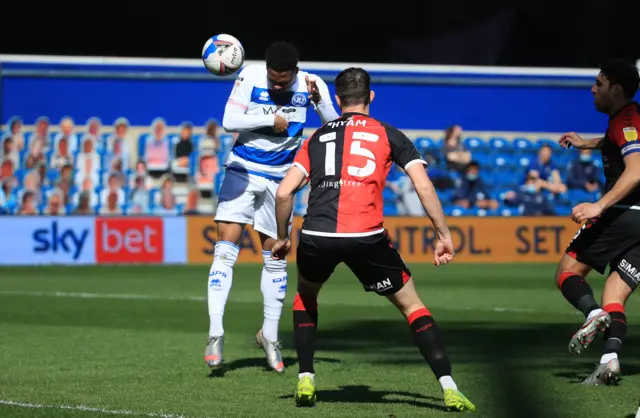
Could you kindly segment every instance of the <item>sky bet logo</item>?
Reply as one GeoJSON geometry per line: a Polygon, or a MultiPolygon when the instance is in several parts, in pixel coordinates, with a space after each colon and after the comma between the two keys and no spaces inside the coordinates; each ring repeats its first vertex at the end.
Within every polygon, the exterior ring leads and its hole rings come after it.
{"type": "Polygon", "coordinates": [[[82,251],[86,243],[89,233],[89,229],[75,230],[61,226],[58,221],[53,221],[49,227],[37,229],[33,231],[33,239],[35,243],[33,251],[37,253],[66,254],[71,256],[73,260],[77,260],[82,255],[82,251]]]}

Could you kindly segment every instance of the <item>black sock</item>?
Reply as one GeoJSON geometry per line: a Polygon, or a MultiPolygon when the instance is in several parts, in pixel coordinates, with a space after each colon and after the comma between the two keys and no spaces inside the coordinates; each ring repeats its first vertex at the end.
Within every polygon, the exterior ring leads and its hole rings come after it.
{"type": "Polygon", "coordinates": [[[296,293],[293,306],[294,335],[299,367],[299,373],[314,373],[313,359],[314,357],[318,318],[317,305],[316,301],[302,298],[296,293]]]}
{"type": "Polygon", "coordinates": [[[604,337],[604,354],[613,353],[619,354],[622,344],[627,332],[627,326],[626,315],[621,304],[610,304],[605,306],[605,311],[607,311],[611,318],[611,325],[605,330],[604,337]]]}
{"type": "Polygon", "coordinates": [[[577,309],[583,312],[586,317],[592,310],[600,308],[598,304],[595,300],[591,286],[587,282],[584,277],[570,273],[565,273],[559,277],[559,287],[564,297],[577,309]]]}
{"type": "Polygon", "coordinates": [[[423,308],[416,311],[407,318],[408,319],[415,343],[418,347],[421,353],[430,366],[437,379],[443,376],[447,376],[451,375],[452,369],[450,361],[446,353],[443,340],[438,326],[433,318],[427,309],[423,308]]]}

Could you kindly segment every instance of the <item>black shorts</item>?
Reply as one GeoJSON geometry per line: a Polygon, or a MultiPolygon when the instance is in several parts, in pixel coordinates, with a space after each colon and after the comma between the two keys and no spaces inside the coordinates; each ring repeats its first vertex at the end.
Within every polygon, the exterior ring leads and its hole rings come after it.
{"type": "Polygon", "coordinates": [[[568,247],[566,253],[578,261],[591,267],[601,274],[605,274],[606,266],[610,265],[610,273],[617,270],[621,277],[632,289],[636,288],[640,279],[640,210],[624,210],[613,208],[608,211],[601,217],[582,226],[568,247]]]}
{"type": "Polygon", "coordinates": [[[398,252],[394,247],[387,233],[378,234],[364,237],[328,237],[311,235],[302,233],[297,249],[297,267],[302,277],[309,281],[316,283],[323,283],[328,280],[337,265],[343,262],[349,267],[359,280],[366,291],[373,291],[380,295],[391,295],[399,291],[410,278],[411,274],[398,252]]]}

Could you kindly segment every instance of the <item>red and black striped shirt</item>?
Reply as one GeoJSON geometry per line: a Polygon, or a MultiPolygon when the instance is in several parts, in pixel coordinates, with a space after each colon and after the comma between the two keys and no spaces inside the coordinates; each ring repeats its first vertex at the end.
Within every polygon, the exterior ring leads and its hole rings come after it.
{"type": "Polygon", "coordinates": [[[426,164],[412,142],[399,130],[364,114],[354,113],[347,113],[339,118],[326,124],[315,132],[301,147],[293,164],[301,170],[309,177],[311,190],[309,196],[308,207],[302,227],[302,233],[324,236],[365,236],[383,232],[383,192],[387,176],[393,162],[405,170],[413,164],[426,164]]]}

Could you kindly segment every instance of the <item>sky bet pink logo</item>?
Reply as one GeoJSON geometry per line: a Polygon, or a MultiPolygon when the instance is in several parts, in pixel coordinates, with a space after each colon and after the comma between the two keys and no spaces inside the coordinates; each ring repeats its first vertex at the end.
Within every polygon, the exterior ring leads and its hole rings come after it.
{"type": "Polygon", "coordinates": [[[163,222],[161,218],[139,218],[100,218],[96,220],[96,262],[101,263],[162,263],[164,256],[163,222]]]}

